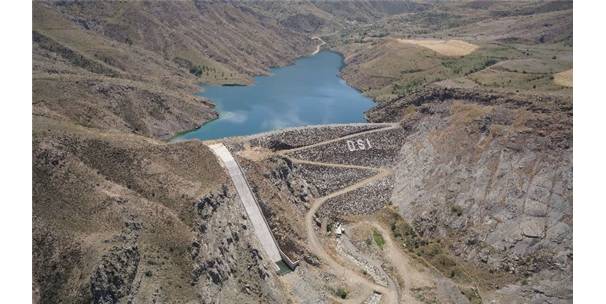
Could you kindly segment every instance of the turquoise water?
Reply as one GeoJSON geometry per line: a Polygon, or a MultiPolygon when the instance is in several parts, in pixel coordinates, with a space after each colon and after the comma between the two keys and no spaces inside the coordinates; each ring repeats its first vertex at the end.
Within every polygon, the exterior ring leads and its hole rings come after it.
{"type": "Polygon", "coordinates": [[[334,52],[324,51],[312,56],[299,59],[293,65],[271,69],[271,76],[258,76],[251,86],[218,86],[214,85],[204,86],[201,95],[209,99],[216,104],[219,118],[197,129],[178,136],[176,140],[197,138],[202,139],[213,139],[231,136],[246,135],[288,127],[321,124],[365,122],[364,112],[374,105],[372,100],[364,96],[357,90],[349,86],[337,75],[343,64],[342,56],[334,52]]]}

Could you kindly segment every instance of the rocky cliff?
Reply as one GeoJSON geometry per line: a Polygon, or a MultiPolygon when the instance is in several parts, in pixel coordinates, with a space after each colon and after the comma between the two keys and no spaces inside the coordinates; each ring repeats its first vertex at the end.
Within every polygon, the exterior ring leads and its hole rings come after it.
{"type": "Polygon", "coordinates": [[[395,168],[396,176],[392,199],[399,206],[401,215],[424,237],[441,239],[451,253],[492,274],[484,278],[484,284],[498,290],[493,294],[483,296],[485,300],[495,299],[507,302],[568,303],[572,296],[572,103],[566,98],[458,89],[429,88],[413,95],[382,104],[367,114],[371,119],[377,121],[401,121],[408,133],[395,168]]]}
{"type": "MultiPolygon", "coordinates": [[[[377,182],[355,193],[368,207],[365,216],[392,202],[409,225],[397,222],[418,243],[438,244],[476,280],[483,300],[505,303],[572,302],[572,90],[553,83],[552,74],[572,67],[572,21],[570,4],[529,3],[512,12],[510,2],[476,3],[417,4],[406,1],[361,1],[338,5],[328,2],[299,2],[292,6],[277,2],[115,2],[37,1],[33,3],[33,130],[32,153],[33,177],[33,290],[35,302],[154,303],[177,302],[282,302],[289,296],[263,257],[227,178],[212,154],[199,142],[168,144],[158,141],[211,120],[217,115],[209,101],[192,95],[199,90],[197,83],[249,83],[252,76],[267,73],[268,67],[285,64],[316,49],[310,34],[326,33],[323,39],[346,55],[345,80],[382,102],[366,114],[372,122],[398,122],[403,128],[375,140],[388,148],[379,154],[367,151],[354,158],[332,148],[299,153],[300,157],[340,163],[352,162],[394,168],[395,180],[377,182]],[[397,36],[474,37],[484,32],[479,50],[462,58],[448,58],[419,47],[404,47],[387,33],[397,36]],[[515,32],[503,32],[503,24],[515,25],[515,32]]],[[[368,176],[359,170],[330,168],[293,163],[284,158],[271,158],[260,164],[241,159],[279,243],[288,254],[308,262],[301,272],[318,273],[293,283],[290,290],[305,296],[315,289],[316,300],[328,297],[334,279],[319,271],[323,263],[307,251],[302,218],[312,199],[368,176]]],[[[275,136],[257,138],[256,145],[269,151],[292,148],[359,132],[358,127],[305,128],[275,136]]],[[[358,210],[353,197],[343,196],[344,201],[332,200],[322,212],[329,217],[341,211],[358,210]]],[[[413,247],[410,252],[423,258],[424,253],[413,247]]]]}
{"type": "Polygon", "coordinates": [[[104,303],[131,302],[155,303],[178,302],[279,302],[281,288],[278,284],[271,264],[267,263],[247,222],[246,214],[236,199],[235,191],[211,152],[202,143],[190,142],[170,145],[139,136],[105,132],[47,119],[35,119],[34,126],[32,159],[33,171],[33,283],[35,303],[81,302],[104,303]]]}

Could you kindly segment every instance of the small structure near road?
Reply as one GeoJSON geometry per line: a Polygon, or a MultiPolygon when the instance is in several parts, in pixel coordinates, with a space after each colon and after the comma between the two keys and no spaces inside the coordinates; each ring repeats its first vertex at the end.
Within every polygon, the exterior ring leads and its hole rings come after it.
{"type": "Polygon", "coordinates": [[[345,234],[345,229],[344,229],[342,224],[341,223],[337,223],[335,227],[335,233],[336,237],[340,237],[344,232],[345,234]]]}

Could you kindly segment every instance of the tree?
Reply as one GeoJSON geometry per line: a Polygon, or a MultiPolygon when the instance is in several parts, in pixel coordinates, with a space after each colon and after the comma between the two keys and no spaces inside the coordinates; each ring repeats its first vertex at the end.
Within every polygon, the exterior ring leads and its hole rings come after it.
{"type": "Polygon", "coordinates": [[[200,65],[190,68],[190,73],[198,77],[199,77],[203,74],[203,70],[201,66],[200,65]]]}

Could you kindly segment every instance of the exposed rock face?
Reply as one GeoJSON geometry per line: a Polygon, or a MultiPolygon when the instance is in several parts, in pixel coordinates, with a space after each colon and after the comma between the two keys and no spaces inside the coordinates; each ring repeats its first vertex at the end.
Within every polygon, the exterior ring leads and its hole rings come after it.
{"type": "Polygon", "coordinates": [[[205,196],[195,203],[195,236],[191,246],[191,256],[194,266],[191,274],[192,284],[200,294],[203,303],[240,302],[250,302],[252,297],[256,298],[263,302],[278,303],[282,295],[278,294],[277,282],[274,270],[264,260],[246,215],[233,189],[223,185],[222,191],[205,196]]]}
{"type": "Polygon", "coordinates": [[[221,186],[229,181],[211,152],[201,142],[189,142],[170,145],[139,136],[103,132],[47,119],[34,119],[32,164],[33,170],[33,230],[32,257],[34,295],[40,303],[78,302],[107,303],[166,303],[170,302],[205,303],[212,300],[243,303],[274,302],[280,289],[261,254],[234,191],[221,186]]]}
{"type": "MultiPolygon", "coordinates": [[[[35,1],[33,15],[33,232],[33,286],[35,300],[44,303],[77,302],[112,303],[230,303],[284,302],[286,294],[261,253],[234,192],[213,155],[199,142],[167,145],[150,138],[165,139],[179,131],[193,128],[217,116],[209,102],[190,95],[198,90],[197,82],[224,83],[248,83],[253,75],[266,74],[269,66],[283,65],[314,50],[316,43],[306,34],[334,26],[336,35],[325,37],[329,47],[343,37],[361,48],[395,28],[418,30],[392,18],[368,33],[356,33],[355,23],[377,20],[389,15],[428,9],[436,4],[418,4],[399,1],[334,3],[324,2],[296,4],[306,8],[296,12],[277,2],[107,2],[35,1]],[[349,37],[338,34],[342,25],[354,30],[349,37]]],[[[302,151],[295,156],[314,161],[396,167],[396,185],[381,181],[355,192],[364,204],[348,204],[352,197],[337,198],[326,207],[346,206],[349,213],[369,213],[385,205],[389,197],[423,237],[445,240],[450,253],[494,274],[495,280],[487,283],[498,290],[482,295],[485,302],[515,303],[572,302],[572,101],[551,97],[452,89],[431,89],[382,103],[368,113],[370,121],[402,121],[403,130],[394,130],[377,139],[383,148],[379,150],[355,149],[376,143],[339,141],[321,149],[302,151]],[[514,279],[499,279],[504,272],[514,279]]],[[[256,172],[252,184],[282,248],[311,265],[321,266],[319,259],[306,253],[300,219],[312,198],[366,176],[355,170],[313,169],[278,158],[259,166],[245,165],[247,172],[256,172]]],[[[474,22],[452,33],[492,39],[538,43],[557,41],[572,44],[572,15],[566,2],[561,9],[540,6],[549,13],[533,21],[526,12],[504,9],[507,20],[495,20],[501,10],[484,13],[479,22],[490,21],[491,32],[481,28],[474,22]]],[[[391,48],[371,48],[371,55],[351,57],[343,76],[362,90],[387,85],[414,70],[395,68],[386,76],[354,67],[365,63],[383,70],[395,62],[391,48]],[[384,58],[381,65],[373,59],[375,54],[384,58]]],[[[367,130],[365,126],[297,129],[259,139],[257,145],[273,150],[282,150],[367,130]]],[[[448,8],[400,17],[428,29],[437,16],[448,16],[448,8]]],[[[295,293],[310,293],[304,282],[295,287],[295,293]]],[[[428,67],[446,68],[438,61],[429,61],[428,67]]],[[[319,285],[333,280],[327,277],[311,281],[319,285]]],[[[329,297],[325,294],[316,294],[318,300],[329,297]]],[[[494,5],[474,2],[469,5],[494,5]]]]}
{"type": "MultiPolygon", "coordinates": [[[[402,120],[409,132],[400,152],[400,160],[395,168],[396,178],[392,201],[399,205],[401,214],[424,236],[450,240],[450,252],[493,272],[508,272],[519,278],[525,277],[524,286],[515,283],[498,292],[507,295],[515,294],[533,302],[569,302],[572,294],[572,104],[570,100],[544,97],[509,95],[462,90],[439,89],[424,92],[381,105],[368,115],[380,121],[402,120]]],[[[494,287],[504,287],[495,282],[494,287]]]]}
{"type": "Polygon", "coordinates": [[[244,170],[271,229],[281,249],[292,259],[296,260],[301,259],[305,252],[304,226],[299,219],[304,216],[308,204],[317,193],[313,185],[309,183],[296,174],[298,170],[297,165],[284,158],[273,157],[259,163],[240,158],[237,159],[244,170]]]}
{"type": "Polygon", "coordinates": [[[103,257],[92,274],[90,280],[90,290],[92,297],[92,302],[102,304],[117,303],[129,297],[132,301],[133,295],[137,293],[139,285],[133,284],[138,270],[141,257],[137,243],[142,225],[132,219],[125,222],[125,226],[120,234],[109,240],[105,240],[106,243],[115,243],[103,257]]]}
{"type": "Polygon", "coordinates": [[[101,263],[91,277],[91,291],[93,299],[93,303],[116,303],[122,298],[128,295],[131,291],[132,284],[135,277],[140,259],[138,248],[135,246],[131,247],[123,248],[114,247],[108,254],[104,256],[101,263]]]}
{"type": "Polygon", "coordinates": [[[369,274],[374,281],[376,283],[383,286],[387,286],[391,283],[390,279],[385,271],[382,267],[380,262],[373,259],[369,258],[362,253],[360,251],[351,241],[347,235],[343,235],[336,240],[336,250],[339,255],[346,258],[355,265],[369,274]]]}
{"type": "MultiPolygon", "coordinates": [[[[65,284],[70,281],[72,273],[77,272],[76,267],[81,262],[83,254],[81,246],[74,239],[73,235],[61,235],[49,229],[42,224],[38,218],[34,217],[33,221],[32,242],[32,247],[36,250],[40,251],[33,251],[32,267],[33,271],[34,303],[58,303],[66,296],[62,289],[65,284]]],[[[90,302],[91,298],[85,286],[75,292],[82,301],[90,302]]]]}

